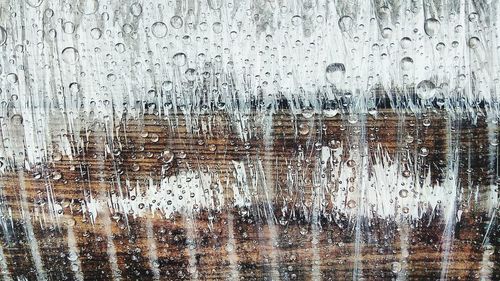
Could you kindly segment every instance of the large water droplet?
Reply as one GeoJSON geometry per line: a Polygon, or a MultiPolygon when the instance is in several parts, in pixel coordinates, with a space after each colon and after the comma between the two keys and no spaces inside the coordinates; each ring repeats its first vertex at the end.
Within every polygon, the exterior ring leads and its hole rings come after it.
{"type": "Polygon", "coordinates": [[[38,7],[42,4],[44,0],[26,0],[26,3],[30,6],[34,8],[38,7]]]}
{"type": "Polygon", "coordinates": [[[326,78],[329,83],[339,86],[343,81],[345,74],[345,68],[344,64],[340,63],[334,63],[329,65],[328,65],[326,69],[326,78]]]}
{"type": "Polygon", "coordinates": [[[6,43],[7,39],[7,32],[4,27],[0,26],[0,45],[4,45],[6,43]]]}
{"type": "Polygon", "coordinates": [[[412,44],[412,40],[408,37],[403,37],[400,41],[400,45],[402,49],[406,49],[411,48],[412,44]]]}
{"type": "Polygon", "coordinates": [[[339,19],[338,23],[339,27],[342,32],[347,32],[351,30],[353,26],[353,21],[351,17],[349,16],[343,16],[339,19]]]}
{"type": "Polygon", "coordinates": [[[220,9],[221,8],[223,4],[223,0],[208,0],[208,4],[211,9],[216,10],[220,9]]]}
{"type": "Polygon", "coordinates": [[[152,26],[151,31],[152,29],[152,34],[157,38],[162,38],[166,36],[168,32],[168,28],[166,24],[162,22],[155,22],[152,26]]]}
{"type": "Polygon", "coordinates": [[[62,52],[62,57],[63,61],[69,64],[75,64],[79,59],[79,54],[77,50],[75,48],[71,47],[66,47],[62,52]]]}
{"type": "Polygon", "coordinates": [[[405,58],[401,59],[401,69],[405,71],[411,70],[413,66],[413,59],[410,57],[403,57],[405,58]]]}
{"type": "Polygon", "coordinates": [[[468,45],[471,49],[475,49],[480,46],[481,43],[479,38],[477,37],[471,37],[468,42],[468,45]]]}
{"type": "Polygon", "coordinates": [[[185,54],[183,53],[176,53],[173,57],[174,64],[177,66],[184,66],[186,63],[187,58],[185,54]]]}
{"type": "Polygon", "coordinates": [[[99,7],[99,1],[97,0],[79,0],[78,5],[77,7],[80,12],[85,15],[90,15],[96,13],[99,7]]]}
{"type": "Polygon", "coordinates": [[[14,114],[13,116],[12,114],[11,120],[12,124],[17,125],[22,125],[23,123],[23,117],[19,114],[14,114]]]}
{"type": "Polygon", "coordinates": [[[92,28],[90,32],[92,38],[96,40],[100,39],[102,35],[102,31],[98,28],[92,28]]]}
{"type": "Polygon", "coordinates": [[[18,77],[16,73],[8,73],[6,79],[7,77],[7,81],[11,84],[14,84],[18,82],[18,77]]]}
{"type": "Polygon", "coordinates": [[[133,3],[130,7],[130,12],[133,16],[137,17],[141,15],[142,13],[142,5],[140,3],[136,2],[137,3],[133,3]]]}
{"type": "Polygon", "coordinates": [[[183,25],[183,21],[181,17],[177,16],[173,16],[170,20],[170,23],[172,27],[176,29],[180,29],[183,25]]]}
{"type": "Polygon", "coordinates": [[[302,23],[302,19],[301,16],[297,15],[296,15],[292,17],[291,22],[293,26],[298,26],[302,23]]]}
{"type": "Polygon", "coordinates": [[[440,23],[437,19],[433,18],[430,18],[426,20],[424,24],[424,30],[427,35],[431,37],[435,36],[439,31],[440,29],[440,23]]]}
{"type": "Polygon", "coordinates": [[[420,98],[425,100],[434,97],[436,91],[435,87],[436,88],[434,83],[428,80],[424,80],[417,84],[416,92],[417,94],[420,98]]]}

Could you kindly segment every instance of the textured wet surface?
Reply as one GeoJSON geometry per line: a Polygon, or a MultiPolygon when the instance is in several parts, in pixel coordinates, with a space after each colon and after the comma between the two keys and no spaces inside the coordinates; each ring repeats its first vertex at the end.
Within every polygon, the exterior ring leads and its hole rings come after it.
{"type": "Polygon", "coordinates": [[[199,0],[157,1],[149,0],[0,0],[0,273],[3,280],[441,280],[496,280],[500,278],[498,213],[499,161],[499,136],[500,8],[494,0],[355,1],[301,0],[291,1],[199,0]]]}

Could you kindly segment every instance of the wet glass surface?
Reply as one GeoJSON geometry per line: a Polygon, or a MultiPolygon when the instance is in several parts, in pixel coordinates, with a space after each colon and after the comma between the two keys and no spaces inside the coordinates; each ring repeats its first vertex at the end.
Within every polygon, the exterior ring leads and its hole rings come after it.
{"type": "Polygon", "coordinates": [[[0,280],[500,280],[498,215],[500,175],[499,148],[500,5],[494,0],[363,1],[359,0],[175,0],[0,0],[0,280]]]}

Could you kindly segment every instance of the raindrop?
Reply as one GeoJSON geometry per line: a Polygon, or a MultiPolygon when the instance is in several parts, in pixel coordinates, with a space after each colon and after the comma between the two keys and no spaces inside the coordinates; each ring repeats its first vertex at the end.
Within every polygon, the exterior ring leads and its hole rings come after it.
{"type": "Polygon", "coordinates": [[[401,271],[402,267],[400,263],[395,261],[395,262],[392,263],[391,268],[391,269],[393,273],[397,273],[401,271]]]}
{"type": "Polygon", "coordinates": [[[328,108],[330,109],[325,109],[323,112],[325,116],[326,117],[331,118],[337,115],[339,111],[338,109],[334,108],[328,108]]]}
{"type": "Polygon", "coordinates": [[[26,3],[30,6],[34,8],[36,8],[40,6],[43,2],[45,0],[26,0],[26,3]]]}
{"type": "Polygon", "coordinates": [[[408,190],[404,189],[403,189],[399,191],[399,196],[402,198],[406,198],[408,195],[408,190]]]}
{"type": "Polygon", "coordinates": [[[122,43],[117,43],[115,46],[115,51],[117,51],[119,53],[124,53],[126,49],[125,45],[122,43]]]}
{"type": "Polygon", "coordinates": [[[222,5],[223,0],[208,0],[208,4],[211,9],[216,10],[220,9],[221,8],[223,4],[222,5]]]}
{"type": "Polygon", "coordinates": [[[165,91],[171,91],[173,88],[173,83],[170,81],[164,81],[162,84],[162,89],[165,91]]]}
{"type": "Polygon", "coordinates": [[[388,28],[385,28],[383,29],[381,34],[384,39],[390,38],[392,34],[393,30],[392,32],[392,29],[387,27],[388,28]]]}
{"type": "Polygon", "coordinates": [[[444,51],[445,47],[445,44],[443,42],[439,42],[436,46],[436,50],[439,52],[440,52],[444,51]]]}
{"type": "Polygon", "coordinates": [[[177,16],[173,16],[170,20],[170,23],[172,27],[176,29],[180,29],[183,25],[183,21],[181,17],[177,16]]]}
{"type": "Polygon", "coordinates": [[[400,45],[402,49],[407,49],[411,48],[412,44],[412,40],[408,37],[403,37],[400,41],[400,45]]]}
{"type": "Polygon", "coordinates": [[[96,13],[99,7],[99,1],[97,0],[79,0],[78,5],[78,9],[82,14],[86,15],[90,15],[96,13]]]}
{"type": "Polygon", "coordinates": [[[480,47],[480,39],[477,37],[471,37],[468,42],[468,46],[472,49],[476,49],[479,45],[480,47]]]}
{"type": "Polygon", "coordinates": [[[17,125],[22,125],[23,123],[23,117],[19,114],[14,114],[13,116],[12,114],[11,120],[12,124],[17,125]]]}
{"type": "Polygon", "coordinates": [[[187,58],[185,54],[183,53],[177,53],[173,56],[173,60],[175,65],[181,67],[179,66],[184,66],[186,63],[187,58]]]}
{"type": "Polygon", "coordinates": [[[77,260],[78,259],[78,255],[74,252],[71,252],[68,256],[68,260],[73,262],[77,260]]]}
{"type": "Polygon", "coordinates": [[[291,21],[293,26],[298,26],[302,23],[302,19],[301,16],[297,15],[296,15],[292,17],[291,21]]]}
{"type": "Polygon", "coordinates": [[[427,35],[431,37],[435,36],[439,31],[440,27],[440,23],[437,19],[433,18],[430,18],[426,20],[424,24],[424,30],[427,35]]]}
{"type": "Polygon", "coordinates": [[[223,28],[222,24],[219,22],[215,22],[212,27],[212,31],[213,29],[214,33],[219,34],[222,32],[223,28]]]}
{"type": "Polygon", "coordinates": [[[62,173],[61,173],[58,171],[54,171],[52,174],[52,178],[55,180],[60,180],[62,177],[62,173]]]}
{"type": "Polygon", "coordinates": [[[423,157],[424,157],[428,156],[429,152],[429,150],[425,147],[421,147],[419,151],[419,155],[423,157]]]}
{"type": "Polygon", "coordinates": [[[162,162],[166,164],[170,163],[174,160],[174,156],[175,156],[173,152],[169,150],[166,150],[162,152],[161,157],[162,162]]]}
{"type": "Polygon", "coordinates": [[[349,200],[347,203],[348,208],[352,209],[356,207],[357,203],[356,205],[356,201],[352,200],[349,200]]]}
{"type": "Polygon", "coordinates": [[[329,65],[328,65],[326,69],[326,77],[327,81],[331,83],[331,84],[338,85],[342,83],[345,75],[345,68],[344,64],[340,63],[334,63],[329,65]]]}
{"type": "Polygon", "coordinates": [[[419,83],[418,84],[416,90],[417,95],[422,99],[426,100],[431,98],[435,96],[436,91],[435,87],[436,88],[434,83],[428,80],[424,80],[419,83]]]}
{"type": "Polygon", "coordinates": [[[4,45],[6,43],[7,39],[7,32],[4,27],[0,26],[0,45],[4,45]]]}
{"type": "Polygon", "coordinates": [[[75,64],[79,59],[79,54],[77,50],[75,48],[71,47],[66,47],[62,52],[62,57],[63,61],[69,64],[75,64]]]}
{"type": "Polygon", "coordinates": [[[98,28],[92,28],[90,32],[92,38],[96,40],[100,39],[102,35],[102,31],[98,28]]]}
{"type": "Polygon", "coordinates": [[[152,34],[157,38],[162,38],[166,36],[168,32],[168,29],[166,24],[162,22],[155,22],[152,26],[151,31],[152,29],[152,34]]]}
{"type": "Polygon", "coordinates": [[[137,17],[141,15],[142,13],[142,5],[140,3],[136,2],[137,3],[133,3],[130,7],[130,12],[133,16],[137,17]]]}
{"type": "Polygon", "coordinates": [[[16,73],[8,73],[6,79],[7,77],[7,81],[11,84],[16,84],[18,81],[18,77],[16,73]]]}
{"type": "Polygon", "coordinates": [[[403,57],[405,58],[401,59],[401,69],[405,71],[412,69],[413,65],[413,59],[410,57],[403,57]]]}
{"type": "Polygon", "coordinates": [[[403,174],[403,177],[408,178],[411,176],[411,171],[409,170],[404,170],[402,174],[403,174]]]}
{"type": "Polygon", "coordinates": [[[306,124],[300,124],[299,127],[298,131],[300,135],[305,135],[309,134],[309,132],[310,130],[308,125],[306,124]]]}
{"type": "Polygon", "coordinates": [[[347,32],[351,30],[353,26],[353,21],[351,17],[349,16],[343,16],[339,19],[338,23],[339,27],[342,32],[347,32]]]}
{"type": "Polygon", "coordinates": [[[73,22],[68,21],[63,24],[63,31],[68,34],[70,34],[74,33],[75,29],[75,26],[73,22]]]}

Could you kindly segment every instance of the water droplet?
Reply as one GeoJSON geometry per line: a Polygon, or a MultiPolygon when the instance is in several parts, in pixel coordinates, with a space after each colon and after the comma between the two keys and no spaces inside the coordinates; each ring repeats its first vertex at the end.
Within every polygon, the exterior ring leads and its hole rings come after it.
{"type": "Polygon", "coordinates": [[[101,29],[97,28],[92,28],[90,32],[92,38],[96,40],[100,39],[102,35],[102,33],[101,29]]]}
{"type": "Polygon", "coordinates": [[[73,262],[77,260],[78,259],[78,255],[74,252],[71,252],[70,254],[69,252],[68,259],[69,260],[73,262]]]}
{"type": "Polygon", "coordinates": [[[405,58],[401,59],[401,69],[405,71],[411,70],[413,67],[413,59],[410,57],[403,57],[405,58]]]}
{"type": "Polygon", "coordinates": [[[75,26],[73,22],[68,21],[63,24],[63,32],[68,33],[66,34],[70,34],[74,33],[75,29],[75,26]]]}
{"type": "Polygon", "coordinates": [[[340,85],[343,81],[345,74],[345,68],[344,64],[340,63],[334,63],[329,65],[328,65],[326,69],[326,78],[328,82],[337,86],[341,86],[340,85]]]}
{"type": "Polygon", "coordinates": [[[52,155],[53,160],[56,161],[61,161],[63,156],[62,155],[60,152],[54,152],[52,155]]]}
{"type": "Polygon", "coordinates": [[[115,46],[115,51],[117,51],[119,53],[124,53],[126,49],[125,45],[122,43],[117,43],[115,46]]]}
{"type": "Polygon", "coordinates": [[[78,9],[82,14],[86,15],[90,15],[96,13],[99,7],[99,1],[97,0],[79,0],[78,5],[78,9]]]}
{"type": "Polygon", "coordinates": [[[291,21],[293,26],[298,26],[302,23],[302,19],[301,16],[297,15],[296,15],[292,17],[291,21]]]}
{"type": "Polygon", "coordinates": [[[351,30],[353,26],[353,21],[351,17],[349,16],[343,16],[339,19],[338,23],[339,27],[342,32],[347,32],[351,30]]]}
{"type": "Polygon", "coordinates": [[[357,204],[356,205],[356,201],[352,200],[349,200],[347,203],[347,207],[351,209],[355,208],[357,204]]]}
{"type": "Polygon", "coordinates": [[[18,77],[16,73],[8,73],[6,79],[7,77],[7,81],[11,84],[16,84],[18,81],[18,77]]]}
{"type": "Polygon", "coordinates": [[[1,26],[0,27],[0,45],[4,45],[6,43],[7,39],[7,32],[5,28],[1,26]]]}
{"type": "Polygon", "coordinates": [[[142,13],[142,5],[140,3],[136,2],[137,3],[133,3],[130,7],[130,12],[133,16],[137,17],[141,15],[142,13]]]}
{"type": "Polygon", "coordinates": [[[215,22],[212,26],[212,31],[213,29],[214,33],[219,34],[222,32],[223,28],[222,24],[219,22],[215,22]]]}
{"type": "Polygon", "coordinates": [[[162,152],[161,157],[162,162],[166,164],[171,163],[173,161],[174,157],[175,156],[173,152],[169,150],[166,150],[162,152]]]}
{"type": "Polygon", "coordinates": [[[383,29],[381,34],[383,38],[385,38],[386,39],[391,37],[393,31],[391,30],[393,29],[386,27],[388,28],[385,28],[383,29]]]}
{"type": "Polygon", "coordinates": [[[13,116],[12,114],[11,120],[12,124],[17,125],[22,125],[23,123],[23,117],[19,114],[14,114],[13,116]]]}
{"type": "Polygon", "coordinates": [[[62,173],[58,171],[54,171],[52,174],[52,178],[55,180],[60,180],[62,177],[62,173]]]}
{"type": "Polygon", "coordinates": [[[408,190],[404,189],[403,189],[399,191],[399,196],[402,198],[406,198],[408,195],[408,190]]]}
{"type": "Polygon", "coordinates": [[[308,125],[306,124],[300,124],[298,130],[299,134],[302,135],[306,135],[308,134],[310,130],[308,125]]]}
{"type": "Polygon", "coordinates": [[[170,23],[172,27],[176,29],[180,29],[183,25],[183,21],[181,17],[177,16],[173,16],[170,20],[170,23]]]}
{"type": "Polygon", "coordinates": [[[26,3],[30,6],[34,8],[36,8],[40,6],[43,2],[45,0],[26,0],[26,3]]]}
{"type": "Polygon", "coordinates": [[[155,22],[152,26],[151,30],[153,35],[157,38],[162,38],[166,36],[168,32],[168,28],[166,24],[162,22],[155,22]]]}
{"type": "Polygon", "coordinates": [[[221,8],[223,4],[223,0],[208,0],[208,4],[211,9],[216,10],[220,9],[221,8]]]}
{"type": "Polygon", "coordinates": [[[325,116],[326,117],[331,118],[337,115],[339,111],[338,109],[325,109],[323,112],[325,116]]]}
{"type": "Polygon", "coordinates": [[[182,53],[176,53],[173,57],[173,61],[175,65],[181,67],[179,66],[184,66],[186,64],[186,60],[187,60],[186,54],[182,53]]]}
{"type": "Polygon", "coordinates": [[[79,54],[77,50],[75,48],[71,47],[66,47],[62,52],[62,57],[63,61],[69,64],[75,64],[79,59],[79,54]]]}
{"type": "Polygon", "coordinates": [[[402,49],[407,49],[411,48],[412,44],[412,40],[408,37],[403,37],[400,41],[400,45],[402,49]]]}
{"type": "Polygon", "coordinates": [[[418,84],[416,90],[417,95],[422,99],[426,100],[431,98],[434,97],[435,93],[436,93],[435,84],[432,82],[428,80],[424,80],[419,83],[418,84]]]}
{"type": "Polygon", "coordinates": [[[401,271],[402,267],[400,263],[398,262],[393,262],[391,265],[391,269],[393,273],[399,273],[401,271]]]}
{"type": "Polygon", "coordinates": [[[164,81],[162,84],[162,89],[165,91],[171,91],[173,88],[173,83],[170,81],[164,81]]]}
{"type": "Polygon", "coordinates": [[[439,31],[440,29],[440,23],[437,19],[433,18],[430,18],[426,20],[424,24],[424,30],[427,35],[431,37],[435,36],[439,31]]]}
{"type": "Polygon", "coordinates": [[[439,42],[436,46],[436,50],[439,52],[440,52],[444,51],[445,47],[445,44],[443,42],[439,42]]]}
{"type": "Polygon", "coordinates": [[[479,38],[477,37],[471,37],[468,42],[468,45],[471,49],[475,49],[480,46],[481,43],[479,38]]]}
{"type": "Polygon", "coordinates": [[[425,147],[421,147],[419,150],[419,155],[423,157],[424,157],[428,156],[429,152],[429,150],[425,147]]]}

